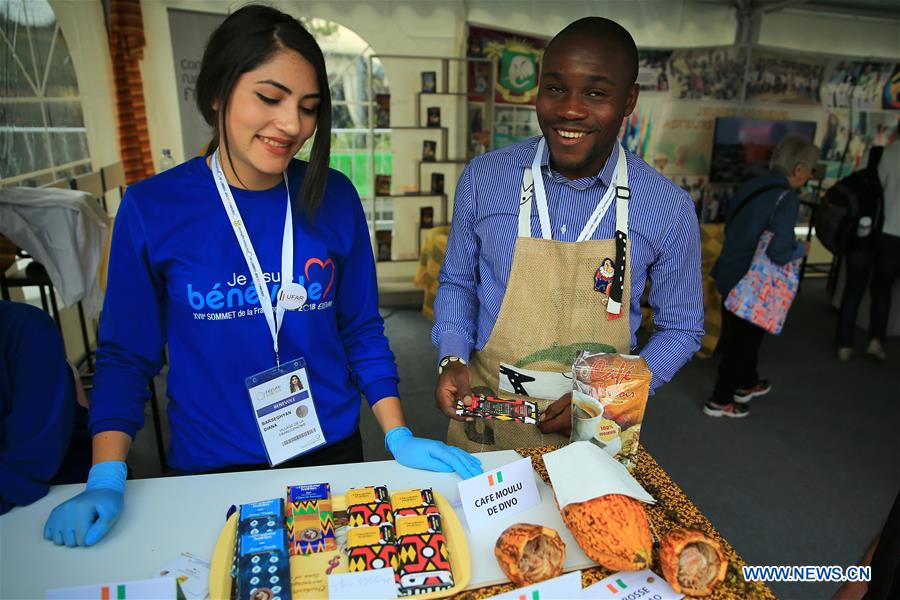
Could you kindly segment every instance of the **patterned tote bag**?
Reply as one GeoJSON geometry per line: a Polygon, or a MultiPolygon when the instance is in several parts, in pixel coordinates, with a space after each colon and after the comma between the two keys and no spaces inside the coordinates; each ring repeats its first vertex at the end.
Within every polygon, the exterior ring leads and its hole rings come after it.
{"type": "MultiPolygon", "coordinates": [[[[799,285],[799,267],[802,259],[794,259],[783,265],[776,264],[767,255],[766,251],[773,237],[772,231],[764,230],[756,248],[749,270],[727,296],[725,303],[726,309],[737,316],[754,324],[770,333],[777,335],[781,332],[789,309],[796,295],[799,285]]],[[[776,210],[784,195],[783,193],[776,204],[776,210]]]]}

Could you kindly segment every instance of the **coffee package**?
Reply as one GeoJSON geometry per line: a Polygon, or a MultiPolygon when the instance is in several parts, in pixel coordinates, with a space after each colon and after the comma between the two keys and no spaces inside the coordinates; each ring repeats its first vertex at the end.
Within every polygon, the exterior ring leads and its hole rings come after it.
{"type": "Polygon", "coordinates": [[[633,468],[638,447],[641,424],[648,399],[652,374],[645,360],[639,356],[605,353],[591,353],[582,351],[577,357],[573,366],[572,425],[571,441],[590,441],[599,446],[626,466],[630,472],[633,468]]]}

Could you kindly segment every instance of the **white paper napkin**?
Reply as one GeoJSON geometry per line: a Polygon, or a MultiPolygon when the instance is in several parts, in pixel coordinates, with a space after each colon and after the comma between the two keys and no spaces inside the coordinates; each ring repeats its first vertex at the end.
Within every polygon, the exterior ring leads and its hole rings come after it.
{"type": "Polygon", "coordinates": [[[571,503],[582,502],[608,494],[621,494],[649,504],[654,504],[655,500],[635,479],[623,465],[610,456],[602,449],[589,441],[578,441],[543,456],[560,509],[571,503]]]}

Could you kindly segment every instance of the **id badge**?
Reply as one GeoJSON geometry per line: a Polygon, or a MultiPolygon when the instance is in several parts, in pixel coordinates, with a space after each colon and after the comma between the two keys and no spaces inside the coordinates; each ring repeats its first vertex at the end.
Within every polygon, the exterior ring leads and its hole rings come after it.
{"type": "Polygon", "coordinates": [[[300,358],[282,364],[282,365],[246,378],[245,383],[249,393],[257,425],[271,466],[277,465],[325,444],[326,440],[318,418],[308,380],[305,360],[300,358]]]}

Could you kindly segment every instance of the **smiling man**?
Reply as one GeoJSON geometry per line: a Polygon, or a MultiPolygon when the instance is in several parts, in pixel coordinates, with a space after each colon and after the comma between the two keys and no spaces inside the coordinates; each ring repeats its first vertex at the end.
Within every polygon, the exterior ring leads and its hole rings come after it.
{"type": "Polygon", "coordinates": [[[651,282],[649,301],[654,310],[654,334],[640,352],[653,372],[652,390],[669,381],[697,349],[704,330],[698,223],[690,196],[617,143],[621,121],[634,110],[639,93],[637,48],[630,34],[616,22],[592,16],[570,24],[549,43],[542,63],[536,111],[543,135],[478,157],[468,164],[458,183],[452,226],[435,306],[435,323],[431,337],[439,349],[440,365],[435,397],[439,409],[452,419],[447,441],[473,452],[567,442],[570,425],[569,402],[563,395],[571,389],[571,366],[578,349],[632,354],[641,320],[640,299],[646,283],[651,282]],[[455,415],[457,399],[469,404],[472,392],[483,386],[505,398],[534,400],[542,416],[538,426],[495,419],[467,419],[455,415]]]}

